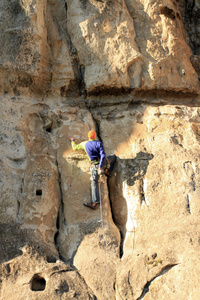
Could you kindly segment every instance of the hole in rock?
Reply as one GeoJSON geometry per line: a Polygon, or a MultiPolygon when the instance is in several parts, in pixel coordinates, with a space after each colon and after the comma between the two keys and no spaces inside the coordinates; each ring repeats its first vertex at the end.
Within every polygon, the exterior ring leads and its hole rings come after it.
{"type": "Polygon", "coordinates": [[[42,189],[37,189],[36,192],[37,197],[38,196],[42,196],[42,189]]]}
{"type": "Polygon", "coordinates": [[[57,259],[55,257],[51,256],[47,256],[46,259],[48,263],[56,263],[57,259]]]}
{"type": "Polygon", "coordinates": [[[162,6],[161,8],[160,6],[160,13],[166,16],[167,17],[172,19],[173,21],[175,19],[175,15],[174,11],[166,6],[162,6]]]}
{"type": "Polygon", "coordinates": [[[46,132],[47,132],[51,133],[52,131],[52,127],[50,126],[46,128],[46,132]]]}
{"type": "Polygon", "coordinates": [[[45,290],[46,285],[46,281],[41,275],[37,274],[36,274],[32,277],[31,282],[31,290],[34,291],[41,291],[45,290]]]}

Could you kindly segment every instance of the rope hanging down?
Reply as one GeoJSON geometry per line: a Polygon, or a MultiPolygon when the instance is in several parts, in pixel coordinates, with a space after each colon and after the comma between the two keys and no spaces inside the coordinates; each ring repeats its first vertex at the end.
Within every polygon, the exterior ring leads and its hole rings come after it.
{"type": "Polygon", "coordinates": [[[103,240],[104,254],[105,260],[106,272],[107,282],[107,286],[108,296],[109,300],[111,299],[110,296],[109,284],[108,277],[108,269],[107,264],[106,251],[105,236],[104,232],[103,217],[102,207],[101,194],[100,179],[99,182],[99,189],[100,205],[100,209],[101,221],[100,219],[102,227],[103,240]]]}

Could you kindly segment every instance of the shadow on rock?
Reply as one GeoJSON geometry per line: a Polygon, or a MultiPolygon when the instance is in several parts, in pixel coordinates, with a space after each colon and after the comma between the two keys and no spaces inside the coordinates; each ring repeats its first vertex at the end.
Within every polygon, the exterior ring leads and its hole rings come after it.
{"type": "Polygon", "coordinates": [[[114,170],[116,172],[116,176],[111,177],[108,182],[111,204],[112,209],[113,219],[116,225],[120,231],[122,240],[121,245],[121,256],[123,252],[123,243],[126,235],[127,229],[127,224],[128,216],[130,213],[128,208],[129,200],[126,195],[131,194],[132,201],[136,203],[137,199],[134,199],[134,190],[136,190],[139,196],[140,200],[140,204],[142,204],[142,201],[145,200],[144,193],[144,179],[149,163],[154,157],[154,155],[146,152],[138,152],[136,157],[132,159],[121,159],[117,156],[117,161],[114,170]]]}

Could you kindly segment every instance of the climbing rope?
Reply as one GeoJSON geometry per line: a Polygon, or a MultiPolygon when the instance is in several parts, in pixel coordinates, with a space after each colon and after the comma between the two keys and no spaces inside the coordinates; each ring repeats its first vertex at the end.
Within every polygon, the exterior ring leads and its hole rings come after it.
{"type": "Polygon", "coordinates": [[[108,269],[107,264],[106,251],[105,236],[104,232],[103,217],[101,196],[101,192],[100,181],[99,179],[99,189],[100,205],[100,209],[101,221],[100,219],[102,227],[103,241],[104,252],[105,262],[106,270],[107,284],[107,288],[108,296],[109,300],[111,299],[110,296],[109,284],[108,277],[108,269]]]}

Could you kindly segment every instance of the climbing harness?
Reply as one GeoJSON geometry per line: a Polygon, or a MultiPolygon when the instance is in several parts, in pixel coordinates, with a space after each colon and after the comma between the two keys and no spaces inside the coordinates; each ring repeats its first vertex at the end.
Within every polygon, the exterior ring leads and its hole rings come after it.
{"type": "Polygon", "coordinates": [[[105,237],[104,231],[103,218],[102,202],[101,199],[101,192],[100,179],[99,182],[99,189],[100,205],[100,210],[101,220],[100,220],[102,227],[103,242],[104,252],[105,263],[106,269],[107,285],[108,298],[111,299],[110,296],[109,284],[108,277],[108,270],[107,263],[106,252],[105,237]]]}

